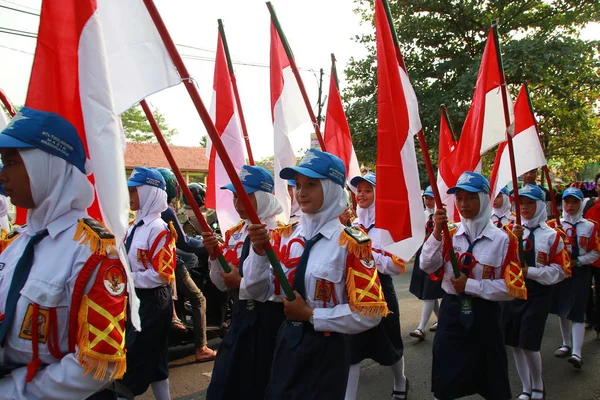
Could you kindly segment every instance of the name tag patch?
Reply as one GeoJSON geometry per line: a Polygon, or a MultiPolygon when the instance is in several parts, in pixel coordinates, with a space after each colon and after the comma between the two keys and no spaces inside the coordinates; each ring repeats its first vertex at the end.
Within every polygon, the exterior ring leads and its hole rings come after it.
{"type": "Polygon", "coordinates": [[[38,342],[42,343],[46,343],[47,339],[48,332],[49,314],[49,310],[41,307],[39,308],[39,312],[37,318],[37,333],[32,332],[32,328],[33,304],[29,304],[27,309],[26,314],[23,320],[19,336],[22,339],[29,340],[31,341],[34,334],[38,334],[37,335],[38,342]]]}

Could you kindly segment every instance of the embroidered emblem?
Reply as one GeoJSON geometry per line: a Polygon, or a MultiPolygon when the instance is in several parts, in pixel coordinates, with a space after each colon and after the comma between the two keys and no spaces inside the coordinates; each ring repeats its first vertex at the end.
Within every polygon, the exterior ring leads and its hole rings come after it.
{"type": "Polygon", "coordinates": [[[317,279],[315,287],[314,300],[319,301],[329,302],[331,298],[332,294],[332,285],[328,281],[321,279],[317,279]]]}
{"type": "Polygon", "coordinates": [[[465,174],[461,175],[457,183],[457,185],[470,183],[470,182],[474,177],[468,174],[465,174]]]}
{"type": "Polygon", "coordinates": [[[580,236],[579,239],[579,247],[582,248],[587,249],[588,243],[588,238],[583,236],[580,236]]]}
{"type": "MultiPolygon", "coordinates": [[[[40,307],[39,309],[39,313],[37,317],[37,323],[38,327],[37,338],[38,342],[42,343],[46,343],[48,333],[49,311],[48,309],[40,307]]],[[[19,337],[26,340],[32,340],[32,326],[33,304],[29,304],[20,330],[19,337]]]]}
{"type": "Polygon", "coordinates": [[[251,176],[251,173],[247,170],[244,168],[243,167],[240,171],[238,176],[239,176],[241,182],[244,183],[246,182],[246,178],[249,176],[251,176]]]}
{"type": "Polygon", "coordinates": [[[483,267],[482,275],[482,279],[493,279],[494,277],[494,268],[493,266],[485,265],[483,267]]]}
{"type": "Polygon", "coordinates": [[[240,240],[243,234],[242,232],[238,233],[234,233],[232,236],[233,240],[237,242],[238,241],[240,240]]]}
{"type": "Polygon", "coordinates": [[[307,152],[301,161],[300,164],[307,164],[311,165],[313,160],[320,158],[315,154],[309,151],[310,152],[307,152]]]}
{"type": "Polygon", "coordinates": [[[538,252],[538,253],[536,261],[537,263],[542,265],[546,265],[548,260],[548,256],[546,253],[542,252],[538,252]]]}
{"type": "Polygon", "coordinates": [[[114,265],[106,269],[103,280],[104,286],[111,296],[120,296],[125,291],[126,285],[126,279],[122,270],[118,265],[114,265]]]}

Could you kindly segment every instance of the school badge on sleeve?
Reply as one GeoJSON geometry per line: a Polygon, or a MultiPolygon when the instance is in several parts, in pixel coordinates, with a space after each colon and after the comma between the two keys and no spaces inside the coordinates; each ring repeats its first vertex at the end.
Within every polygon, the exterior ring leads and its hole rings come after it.
{"type": "Polygon", "coordinates": [[[548,261],[548,256],[546,253],[542,252],[538,252],[536,261],[537,263],[542,265],[546,265],[548,261]]]}

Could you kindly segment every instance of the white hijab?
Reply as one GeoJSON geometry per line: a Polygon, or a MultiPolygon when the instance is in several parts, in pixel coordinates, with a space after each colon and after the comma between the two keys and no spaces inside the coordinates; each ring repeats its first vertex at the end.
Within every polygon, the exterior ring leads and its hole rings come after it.
{"type": "MultiPolygon", "coordinates": [[[[578,222],[584,218],[582,218],[584,206],[582,201],[578,201],[580,202],[580,207],[578,212],[574,215],[569,215],[565,210],[564,204],[563,207],[562,216],[565,221],[571,224],[574,224],[578,222]]],[[[570,196],[574,198],[576,197],[572,196],[570,196]]]]}
{"type": "Polygon", "coordinates": [[[536,211],[534,215],[531,219],[522,218],[523,226],[530,228],[535,228],[539,226],[547,220],[547,213],[546,206],[545,202],[540,200],[536,200],[536,211]]]}
{"type": "Polygon", "coordinates": [[[269,229],[273,229],[277,226],[277,222],[275,217],[279,214],[283,212],[283,208],[279,200],[272,194],[259,190],[254,193],[256,199],[257,207],[257,213],[259,218],[261,222],[265,223],[269,229]]]}
{"type": "Polygon", "coordinates": [[[369,207],[365,208],[358,206],[356,211],[357,215],[358,221],[354,221],[358,224],[360,224],[367,229],[375,223],[375,198],[373,202],[369,207]]]}
{"type": "Polygon", "coordinates": [[[92,204],[94,199],[94,188],[87,178],[82,172],[67,161],[36,148],[31,149],[18,149],[25,165],[29,178],[33,200],[35,207],[29,210],[27,216],[28,233],[32,235],[46,228],[53,221],[72,210],[80,210],[85,213],[92,204]]]}
{"type": "Polygon", "coordinates": [[[501,207],[497,208],[494,207],[492,210],[494,215],[500,218],[505,217],[509,218],[512,215],[510,214],[511,206],[509,196],[504,193],[500,192],[502,196],[503,202],[501,207]]]}
{"type": "Polygon", "coordinates": [[[167,209],[168,205],[167,200],[167,195],[166,191],[156,187],[148,185],[142,185],[137,187],[140,208],[136,212],[136,222],[138,222],[149,216],[160,217],[160,214],[167,209]]]}
{"type": "Polygon", "coordinates": [[[8,200],[6,196],[0,194],[0,218],[5,217],[8,215],[8,200]]]}
{"type": "Polygon", "coordinates": [[[339,215],[347,208],[348,195],[344,188],[328,179],[319,179],[323,190],[323,204],[319,210],[313,214],[302,214],[301,223],[305,239],[311,239],[318,234],[321,228],[333,219],[338,219],[339,215]]]}
{"type": "Polygon", "coordinates": [[[475,218],[471,219],[467,219],[461,216],[460,215],[461,222],[464,227],[464,229],[467,234],[472,241],[479,237],[486,227],[491,224],[491,215],[492,211],[490,205],[490,197],[488,193],[478,192],[480,203],[480,207],[479,212],[475,218]]]}
{"type": "Polygon", "coordinates": [[[302,214],[301,208],[296,199],[295,192],[295,188],[293,188],[293,192],[291,202],[291,209],[290,216],[299,218],[302,214]]]}

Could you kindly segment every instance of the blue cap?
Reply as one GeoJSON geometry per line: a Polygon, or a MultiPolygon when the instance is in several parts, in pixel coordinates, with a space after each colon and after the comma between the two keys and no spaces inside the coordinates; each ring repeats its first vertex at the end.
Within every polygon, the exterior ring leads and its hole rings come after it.
{"type": "Polygon", "coordinates": [[[351,186],[358,187],[359,183],[363,181],[365,181],[369,183],[374,186],[376,185],[376,174],[370,171],[363,176],[357,176],[353,178],[350,182],[351,186]]]}
{"type": "Polygon", "coordinates": [[[519,196],[523,196],[535,200],[545,201],[545,194],[537,185],[527,184],[526,183],[518,192],[519,196]]]}
{"type": "Polygon", "coordinates": [[[565,199],[565,198],[570,196],[575,197],[582,201],[584,197],[582,191],[579,189],[575,187],[568,187],[563,191],[562,198],[565,199]]]}
{"type": "Polygon", "coordinates": [[[296,173],[312,178],[321,179],[328,179],[345,188],[346,171],[345,166],[341,159],[332,154],[313,149],[310,149],[296,167],[288,167],[281,170],[279,175],[283,179],[294,179],[296,173]]]}
{"type": "Polygon", "coordinates": [[[288,186],[295,187],[296,187],[296,184],[295,179],[291,179],[287,180],[288,182],[288,186]]]}
{"type": "Polygon", "coordinates": [[[462,189],[471,192],[475,193],[482,192],[489,194],[490,188],[488,180],[482,175],[478,173],[474,172],[463,172],[460,176],[455,187],[450,188],[447,192],[449,194],[454,194],[457,189],[462,189]]]}
{"type": "Polygon", "coordinates": [[[426,196],[434,198],[434,194],[431,186],[427,186],[424,192],[423,191],[423,196],[426,196]]]}
{"type": "MultiPolygon", "coordinates": [[[[239,173],[239,177],[244,188],[247,193],[250,194],[260,190],[272,194],[274,189],[274,181],[270,172],[264,167],[243,165],[239,173]]],[[[236,193],[235,187],[230,183],[220,188],[223,189],[227,189],[235,193],[236,193]]]]}
{"type": "Polygon", "coordinates": [[[127,187],[137,187],[142,185],[146,185],[159,188],[166,191],[166,183],[161,173],[157,170],[152,168],[140,167],[136,167],[133,171],[127,182],[127,187]]]}
{"type": "Polygon", "coordinates": [[[74,166],[85,174],[86,153],[82,142],[74,126],[67,120],[58,114],[36,110],[24,106],[11,120],[0,134],[0,148],[37,148],[45,152],[63,159],[74,166]]]}
{"type": "Polygon", "coordinates": [[[510,195],[509,191],[507,187],[503,187],[500,192],[508,196],[510,196],[510,195]]]}

